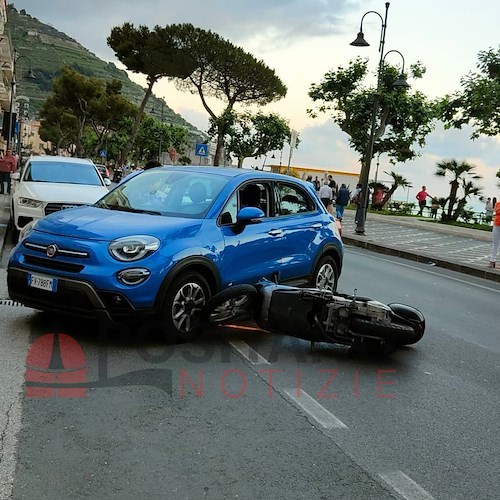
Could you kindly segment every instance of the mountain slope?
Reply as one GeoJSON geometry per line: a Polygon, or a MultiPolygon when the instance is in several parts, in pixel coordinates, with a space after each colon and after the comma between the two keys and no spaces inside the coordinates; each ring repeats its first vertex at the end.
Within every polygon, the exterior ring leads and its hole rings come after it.
{"type": "MultiPolygon", "coordinates": [[[[138,106],[141,102],[145,90],[130,80],[126,72],[117,68],[114,64],[103,61],[67,35],[29,15],[24,9],[17,11],[13,5],[9,5],[8,18],[8,26],[13,46],[17,51],[19,57],[16,66],[17,82],[18,80],[17,93],[30,97],[30,115],[34,115],[40,108],[50,92],[52,79],[59,75],[62,67],[69,66],[85,76],[94,77],[108,81],[114,78],[123,84],[122,94],[138,106]],[[36,80],[29,80],[22,77],[30,67],[30,60],[36,80]]],[[[163,122],[188,127],[193,136],[204,137],[204,134],[165,104],[163,111],[163,122]]],[[[148,110],[154,107],[154,111],[147,112],[160,120],[161,117],[162,100],[152,95],[147,106],[148,110]]]]}

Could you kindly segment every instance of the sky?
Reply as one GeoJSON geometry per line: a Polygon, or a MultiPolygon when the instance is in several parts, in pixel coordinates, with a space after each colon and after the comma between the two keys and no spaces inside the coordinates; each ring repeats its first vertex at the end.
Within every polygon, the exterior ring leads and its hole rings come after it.
{"type": "MultiPolygon", "coordinates": [[[[385,2],[368,0],[141,0],[16,0],[12,2],[18,10],[24,8],[29,14],[67,34],[102,59],[122,67],[105,41],[112,27],[128,22],[149,27],[188,22],[203,29],[210,29],[249,52],[275,70],[288,88],[286,98],[262,108],[263,112],[277,112],[289,121],[290,127],[300,132],[301,144],[293,153],[292,164],[330,170],[356,172],[360,170],[358,155],[349,146],[347,136],[326,114],[312,120],[305,111],[314,105],[307,94],[312,83],[320,83],[326,72],[347,64],[358,56],[369,58],[369,64],[375,74],[379,58],[378,47],[382,22],[375,12],[364,16],[363,31],[370,46],[363,48],[349,46],[359,30],[361,19],[366,12],[373,11],[385,16],[385,2]]],[[[433,98],[460,91],[460,79],[476,68],[478,51],[499,48],[498,23],[500,16],[500,3],[493,0],[477,0],[473,3],[463,0],[392,0],[389,7],[386,33],[385,52],[396,49],[403,54],[406,67],[420,60],[428,70],[422,80],[410,80],[410,92],[418,90],[433,98]]],[[[389,179],[384,172],[393,170],[401,174],[414,185],[409,191],[397,190],[395,198],[412,201],[423,184],[432,196],[446,196],[449,192],[448,180],[434,175],[437,162],[454,158],[477,166],[485,196],[500,196],[495,174],[500,168],[500,137],[482,137],[474,141],[470,140],[472,129],[446,130],[438,123],[418,158],[404,164],[391,165],[381,154],[378,179],[389,179]]],[[[177,91],[165,78],[154,86],[154,93],[165,100],[170,107],[202,131],[208,129],[208,116],[197,96],[177,91]]],[[[397,66],[403,61],[396,53],[387,56],[387,62],[397,66]]],[[[261,166],[265,159],[245,159],[245,166],[261,166]]],[[[138,75],[130,73],[131,80],[143,85],[145,80],[138,75]]],[[[287,164],[289,151],[286,147],[282,153],[283,163],[287,164]]],[[[278,161],[282,152],[276,151],[275,160],[267,159],[267,163],[278,161]]],[[[216,110],[222,109],[222,103],[210,101],[216,110]]],[[[479,210],[484,206],[476,199],[472,206],[479,210]]],[[[372,179],[377,163],[373,160],[371,174],[372,179]]]]}

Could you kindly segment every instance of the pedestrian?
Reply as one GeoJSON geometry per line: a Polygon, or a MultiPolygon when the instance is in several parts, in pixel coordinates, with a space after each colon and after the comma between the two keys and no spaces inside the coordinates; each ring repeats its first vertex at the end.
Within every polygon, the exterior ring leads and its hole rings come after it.
{"type": "Polygon", "coordinates": [[[489,224],[492,220],[493,216],[494,204],[493,200],[489,197],[488,197],[485,203],[485,222],[489,224]]]}
{"type": "Polygon", "coordinates": [[[121,184],[144,171],[157,167],[162,166],[162,165],[163,164],[156,160],[149,160],[142,169],[140,166],[139,166],[126,176],[120,183],[121,184]]]}
{"type": "Polygon", "coordinates": [[[338,220],[342,221],[344,211],[346,206],[349,202],[350,198],[350,193],[348,189],[345,184],[341,184],[341,186],[337,193],[336,202],[336,216],[338,220]]]}
{"type": "Polygon", "coordinates": [[[490,257],[489,268],[496,268],[496,259],[500,246],[500,202],[496,202],[494,206],[493,213],[493,221],[492,236],[492,248],[490,257]]]}
{"type": "Polygon", "coordinates": [[[333,176],[332,175],[328,175],[328,179],[329,185],[332,190],[333,194],[333,199],[337,198],[336,197],[337,191],[337,184],[333,178],[333,176]]]}
{"type": "Polygon", "coordinates": [[[358,223],[360,212],[361,214],[362,206],[363,202],[362,191],[363,186],[362,183],[358,183],[352,197],[351,202],[356,206],[355,221],[356,225],[358,223]]]}
{"type": "Polygon", "coordinates": [[[17,171],[17,157],[12,154],[12,150],[10,148],[6,150],[6,154],[0,160],[0,194],[4,194],[4,182],[6,185],[6,193],[10,195],[11,189],[11,174],[17,171]]]}
{"type": "Polygon", "coordinates": [[[316,176],[313,182],[314,183],[316,192],[318,193],[321,187],[321,183],[318,177],[319,176],[316,176]]]}
{"type": "Polygon", "coordinates": [[[438,210],[440,206],[438,201],[436,198],[432,198],[431,201],[431,217],[435,219],[437,219],[437,216],[438,210]]]}
{"type": "Polygon", "coordinates": [[[328,180],[324,180],[324,184],[321,187],[319,191],[319,196],[325,207],[330,212],[329,207],[332,203],[332,198],[333,196],[332,189],[330,188],[328,180]]]}
{"type": "Polygon", "coordinates": [[[417,193],[416,198],[419,204],[419,209],[418,216],[422,216],[423,214],[423,209],[426,207],[427,203],[427,197],[432,198],[432,196],[428,194],[426,190],[426,186],[422,186],[422,190],[417,193]]]}

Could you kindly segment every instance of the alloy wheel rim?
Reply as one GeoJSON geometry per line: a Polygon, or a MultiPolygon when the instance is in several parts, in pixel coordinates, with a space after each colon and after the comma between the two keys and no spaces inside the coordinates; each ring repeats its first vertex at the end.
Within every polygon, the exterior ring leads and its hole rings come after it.
{"type": "Polygon", "coordinates": [[[330,264],[324,264],[320,269],[317,275],[316,282],[316,287],[320,289],[325,289],[331,291],[335,291],[335,272],[333,268],[330,264]]]}
{"type": "Polygon", "coordinates": [[[187,333],[193,328],[193,320],[196,315],[200,313],[206,301],[205,293],[202,287],[196,283],[187,283],[179,289],[174,298],[172,306],[172,320],[175,327],[180,333],[187,333]]]}

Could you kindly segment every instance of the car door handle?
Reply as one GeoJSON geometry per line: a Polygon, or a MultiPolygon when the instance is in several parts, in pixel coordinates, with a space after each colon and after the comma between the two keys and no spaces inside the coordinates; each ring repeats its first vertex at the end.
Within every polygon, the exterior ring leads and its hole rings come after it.
{"type": "Polygon", "coordinates": [[[271,236],[279,236],[283,235],[283,231],[279,229],[275,229],[268,231],[268,233],[271,236]]]}
{"type": "Polygon", "coordinates": [[[321,223],[315,223],[311,225],[310,228],[315,229],[321,229],[322,225],[321,223]]]}

